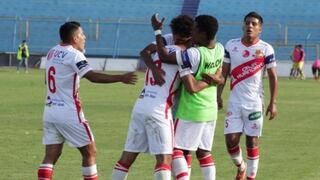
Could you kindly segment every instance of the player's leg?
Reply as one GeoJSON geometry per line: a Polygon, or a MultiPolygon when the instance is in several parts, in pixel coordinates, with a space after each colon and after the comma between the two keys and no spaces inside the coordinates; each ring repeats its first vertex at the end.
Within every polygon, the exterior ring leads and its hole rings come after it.
{"type": "Polygon", "coordinates": [[[242,152],[241,148],[239,144],[240,142],[240,138],[242,134],[244,123],[242,119],[240,118],[242,117],[241,110],[241,104],[233,103],[229,102],[228,106],[228,110],[225,119],[225,125],[224,130],[226,147],[231,159],[235,166],[237,166],[237,171],[236,180],[240,180],[245,178],[245,173],[246,167],[245,163],[243,159],[242,152]]]}
{"type": "Polygon", "coordinates": [[[54,123],[44,121],[43,124],[43,143],[45,146],[45,155],[41,164],[40,165],[38,169],[38,179],[41,180],[46,179],[51,180],[53,172],[53,168],[55,164],[59,158],[62,152],[63,145],[64,141],[64,138],[60,132],[59,132],[54,123]]]}
{"type": "Polygon", "coordinates": [[[199,148],[196,152],[197,159],[198,159],[201,170],[202,175],[204,180],[215,180],[216,174],[216,170],[215,166],[214,161],[211,155],[211,152],[206,150],[200,149],[199,148]]]}
{"type": "Polygon", "coordinates": [[[82,171],[84,178],[84,180],[96,180],[98,179],[96,161],[96,146],[94,142],[92,142],[92,143],[82,147],[78,148],[82,156],[82,171]]]}
{"type": "Polygon", "coordinates": [[[133,164],[139,154],[140,153],[134,152],[123,151],[122,155],[120,159],[116,164],[112,172],[112,180],[125,180],[127,177],[130,166],[133,164]]]}
{"type": "Polygon", "coordinates": [[[246,136],[247,155],[247,179],[250,180],[254,180],[258,170],[259,160],[259,145],[258,147],[259,141],[257,140],[259,140],[257,136],[246,136]]]}
{"type": "Polygon", "coordinates": [[[136,158],[139,154],[139,152],[147,152],[148,148],[147,136],[145,131],[144,124],[145,114],[133,110],[131,121],[129,126],[127,138],[125,143],[125,147],[121,157],[118,161],[113,169],[112,174],[112,180],[123,180],[127,178],[130,166],[133,164],[136,158]]]}
{"type": "Polygon", "coordinates": [[[189,180],[191,176],[192,164],[192,155],[191,151],[184,151],[184,156],[186,160],[188,167],[188,172],[189,180]]]}
{"type": "Polygon", "coordinates": [[[154,174],[155,180],[170,180],[171,178],[171,168],[172,158],[172,154],[159,154],[157,155],[156,156],[156,163],[155,170],[154,174]]]}
{"type": "Polygon", "coordinates": [[[174,127],[175,127],[175,146],[173,154],[173,162],[172,164],[173,172],[176,177],[176,179],[179,179],[188,180],[190,177],[188,173],[189,169],[188,164],[184,155],[186,154],[190,154],[190,151],[196,151],[199,146],[202,134],[198,131],[199,127],[198,129],[199,124],[197,123],[192,123],[191,121],[187,121],[178,119],[176,119],[174,127]]]}
{"type": "Polygon", "coordinates": [[[259,136],[261,136],[262,132],[263,122],[263,115],[262,111],[263,107],[262,103],[253,103],[251,104],[243,105],[243,117],[245,125],[244,126],[244,132],[246,135],[247,157],[247,171],[246,175],[248,180],[254,180],[256,176],[258,170],[259,160],[259,148],[258,144],[259,136]]]}
{"type": "Polygon", "coordinates": [[[26,58],[24,58],[25,64],[25,72],[28,73],[28,59],[26,58]]]}
{"type": "Polygon", "coordinates": [[[38,179],[41,180],[45,179],[47,180],[52,180],[53,168],[55,164],[59,158],[61,154],[63,146],[63,144],[52,144],[50,145],[46,145],[45,155],[43,160],[38,169],[38,179]]]}
{"type": "Polygon", "coordinates": [[[214,161],[211,154],[211,150],[213,145],[215,129],[216,124],[216,120],[200,123],[197,124],[202,124],[202,128],[200,129],[203,130],[198,132],[201,134],[201,138],[199,146],[196,152],[197,159],[198,159],[202,174],[204,180],[215,180],[216,176],[216,169],[214,161]]]}

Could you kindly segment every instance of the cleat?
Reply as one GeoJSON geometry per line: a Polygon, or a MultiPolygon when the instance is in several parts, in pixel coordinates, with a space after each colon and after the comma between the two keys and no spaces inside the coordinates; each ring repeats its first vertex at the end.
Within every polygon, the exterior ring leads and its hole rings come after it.
{"type": "Polygon", "coordinates": [[[235,178],[235,180],[245,180],[246,172],[246,165],[245,167],[242,171],[239,167],[237,173],[237,174],[235,178]]]}

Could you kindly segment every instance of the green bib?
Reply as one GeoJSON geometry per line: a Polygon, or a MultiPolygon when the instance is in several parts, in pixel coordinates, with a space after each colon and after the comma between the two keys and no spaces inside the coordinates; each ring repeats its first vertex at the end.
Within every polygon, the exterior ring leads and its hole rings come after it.
{"type": "MultiPolygon", "coordinates": [[[[212,121],[217,119],[217,105],[216,94],[217,89],[216,85],[212,85],[196,93],[191,94],[187,92],[187,91],[183,85],[181,89],[179,102],[176,117],[180,119],[189,121],[200,122],[212,121]]],[[[196,80],[202,80],[201,74],[208,73],[212,74],[216,73],[217,69],[221,67],[223,61],[224,53],[224,48],[220,43],[216,43],[215,48],[211,49],[204,47],[197,47],[200,53],[200,61],[198,69],[195,75],[194,75],[196,80]]]]}

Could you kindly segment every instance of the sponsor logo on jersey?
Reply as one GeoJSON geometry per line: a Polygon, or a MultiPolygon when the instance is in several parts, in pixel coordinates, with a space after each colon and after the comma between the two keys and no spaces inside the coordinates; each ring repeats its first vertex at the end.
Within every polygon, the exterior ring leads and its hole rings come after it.
{"type": "Polygon", "coordinates": [[[248,117],[249,120],[252,121],[259,119],[262,115],[262,114],[259,110],[258,112],[254,112],[249,114],[248,117]]]}
{"type": "Polygon", "coordinates": [[[76,64],[76,65],[78,68],[80,70],[87,66],[88,66],[88,62],[85,60],[83,60],[77,63],[76,64]]]}
{"type": "Polygon", "coordinates": [[[264,66],[264,57],[260,58],[259,58],[248,61],[234,68],[231,72],[231,82],[232,80],[231,86],[231,88],[232,90],[235,85],[243,80],[252,76],[261,70],[264,66]]]}
{"type": "Polygon", "coordinates": [[[242,56],[246,58],[247,57],[249,57],[250,53],[248,50],[244,50],[242,54],[242,56]]]}
{"type": "Polygon", "coordinates": [[[229,110],[226,114],[227,117],[231,116],[232,114],[231,110],[230,112],[229,110]]]}
{"type": "Polygon", "coordinates": [[[221,65],[222,59],[218,59],[217,61],[213,62],[209,62],[205,63],[204,68],[207,69],[211,69],[217,67],[221,65]]]}

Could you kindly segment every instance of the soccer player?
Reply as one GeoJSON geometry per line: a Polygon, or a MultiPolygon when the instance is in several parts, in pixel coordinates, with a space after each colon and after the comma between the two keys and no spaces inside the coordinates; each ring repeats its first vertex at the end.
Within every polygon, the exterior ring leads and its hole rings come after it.
{"type": "MultiPolygon", "coordinates": [[[[120,159],[117,163],[113,170],[112,176],[112,180],[121,180],[126,179],[130,167],[140,152],[147,152],[156,156],[156,162],[154,174],[154,179],[162,179],[167,180],[171,179],[171,164],[173,144],[172,106],[175,102],[175,97],[180,83],[180,79],[178,75],[178,66],[170,64],[162,63],[156,53],[152,55],[153,64],[150,64],[152,48],[148,45],[141,53],[142,58],[150,68],[147,69],[145,76],[145,83],[140,95],[135,104],[132,115],[132,119],[130,125],[124,151],[120,159]],[[155,82],[151,68],[160,69],[163,73],[163,82],[159,85],[155,82]]],[[[193,21],[191,17],[184,15],[180,15],[173,19],[170,25],[173,35],[175,45],[169,45],[165,47],[169,53],[173,53],[178,50],[185,49],[190,46],[191,32],[193,25],[193,21]]],[[[199,82],[199,90],[208,86],[208,84],[204,82],[199,82]]],[[[162,37],[161,41],[166,42],[162,37]]]]}
{"type": "Polygon", "coordinates": [[[179,73],[182,80],[183,84],[180,94],[180,98],[177,111],[175,125],[175,141],[173,159],[173,172],[175,172],[176,179],[181,180],[189,179],[188,168],[186,160],[184,156],[184,152],[195,151],[201,167],[203,178],[209,180],[215,179],[215,167],[211,152],[217,115],[216,88],[216,83],[198,92],[195,85],[202,80],[202,75],[205,73],[216,74],[215,75],[217,83],[221,83],[223,80],[219,73],[215,73],[221,69],[224,53],[224,48],[220,43],[216,43],[215,36],[218,30],[218,21],[214,17],[207,15],[201,15],[196,17],[194,27],[192,33],[192,40],[195,46],[183,51],[181,50],[169,54],[164,47],[161,37],[161,31],[164,20],[159,21],[155,14],[152,18],[152,25],[155,32],[158,51],[161,61],[165,62],[178,64],[179,68],[179,73]]]}
{"type": "Polygon", "coordinates": [[[96,147],[93,136],[88,123],[84,116],[79,99],[79,86],[80,78],[84,77],[92,82],[99,83],[108,83],[121,82],[127,84],[134,84],[138,77],[133,73],[128,73],[120,75],[110,75],[96,72],[91,69],[83,53],[86,38],[79,22],[67,22],[61,26],[59,31],[61,43],[52,48],[47,54],[46,67],[46,77],[47,91],[46,102],[44,110],[43,121],[44,126],[43,131],[43,142],[46,146],[45,155],[41,165],[38,170],[38,180],[51,180],[54,166],[62,152],[64,142],[66,141],[70,146],[78,148],[82,156],[82,171],[84,180],[98,180],[96,164],[96,147]]]}
{"type": "Polygon", "coordinates": [[[225,80],[223,85],[218,87],[218,104],[219,108],[223,107],[221,95],[228,75],[231,74],[231,91],[228,104],[228,108],[225,119],[225,126],[224,131],[227,149],[233,162],[237,167],[238,171],[236,177],[237,180],[244,180],[246,175],[248,180],[254,180],[257,174],[259,159],[259,136],[261,136],[263,121],[263,94],[262,70],[266,67],[269,79],[270,97],[270,101],[266,111],[266,115],[270,114],[269,120],[275,119],[277,112],[276,107],[277,85],[276,65],[274,51],[271,45],[261,40],[259,37],[262,31],[263,19],[260,15],[255,12],[250,12],[244,17],[243,26],[243,34],[242,38],[234,39],[228,41],[225,47],[225,55],[222,72],[225,80]],[[247,167],[242,155],[242,151],[239,144],[242,133],[246,134],[247,160],[247,167]]]}
{"type": "Polygon", "coordinates": [[[293,68],[293,69],[297,69],[295,70],[297,71],[296,76],[292,76],[290,72],[290,77],[294,77],[299,76],[301,80],[305,79],[305,76],[303,70],[305,56],[305,52],[302,45],[301,44],[297,44],[299,45],[296,45],[292,53],[293,63],[294,61],[293,68]]]}

